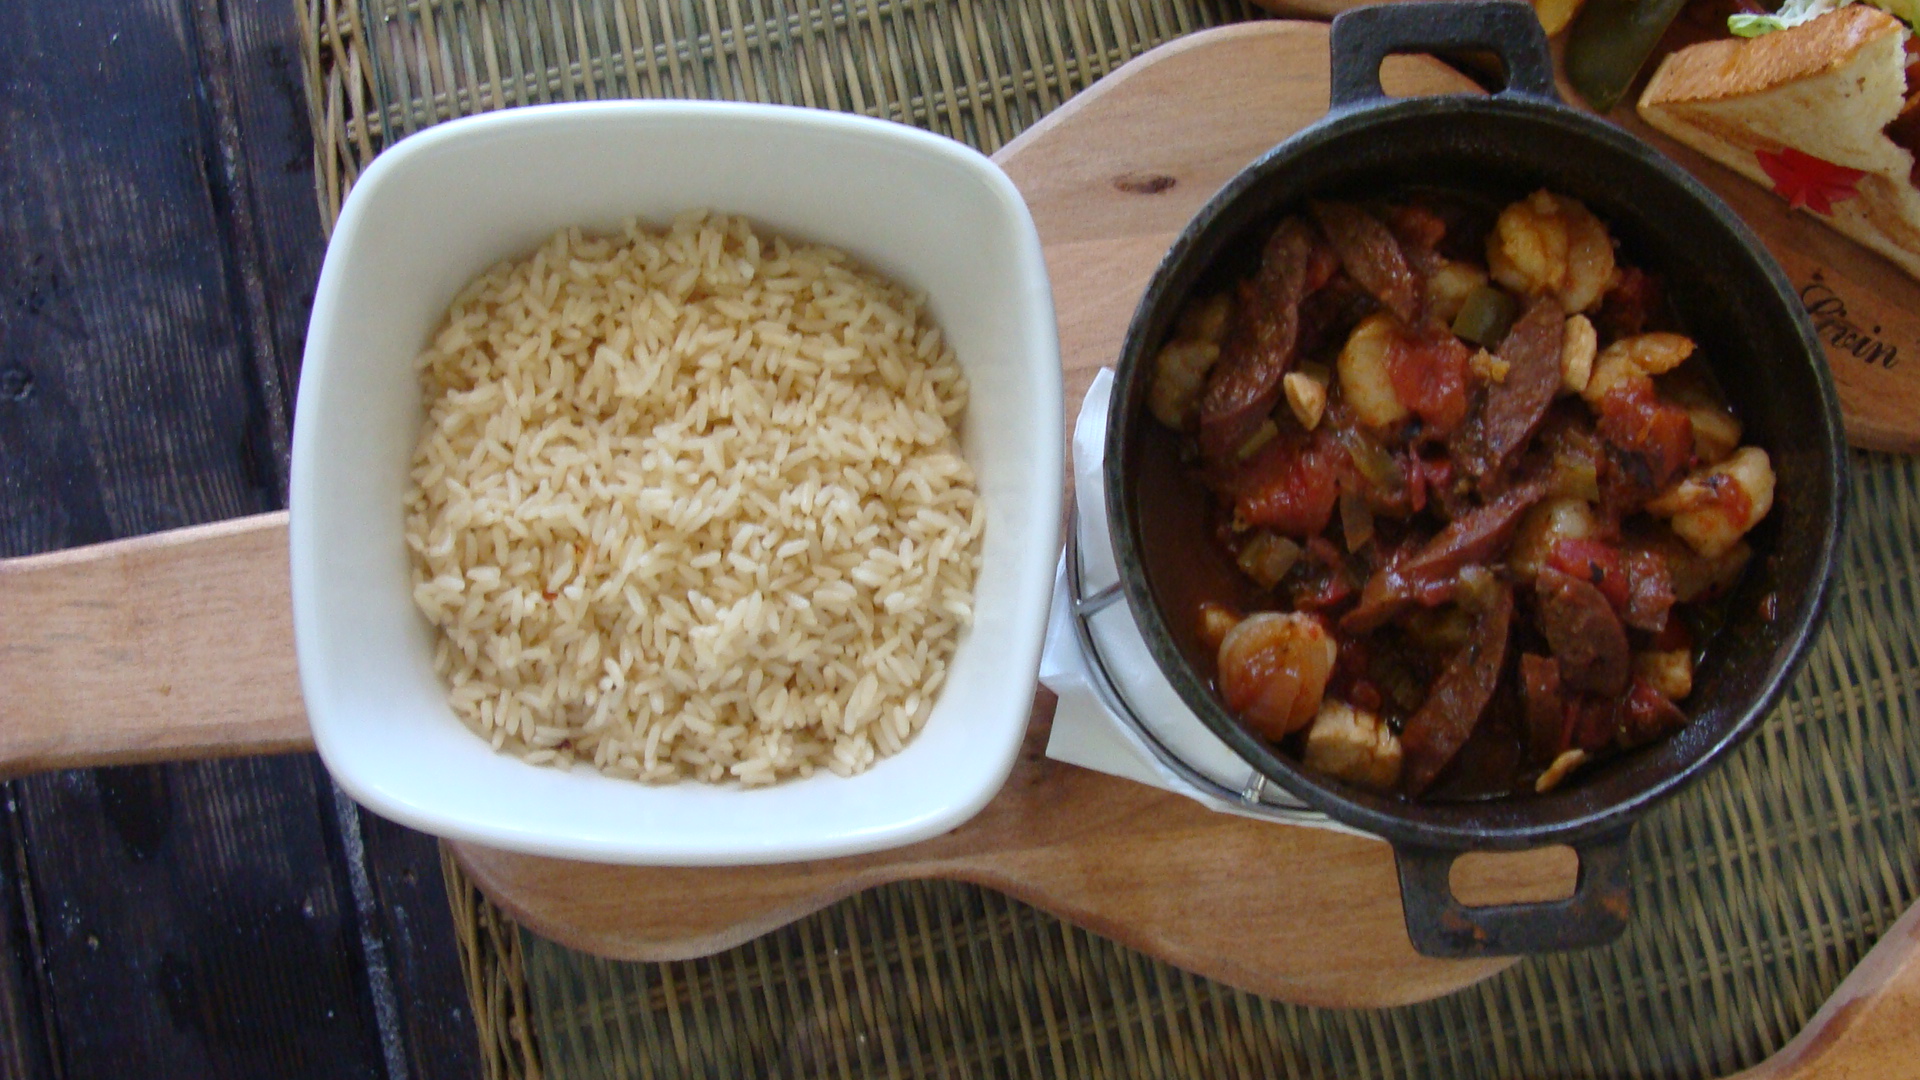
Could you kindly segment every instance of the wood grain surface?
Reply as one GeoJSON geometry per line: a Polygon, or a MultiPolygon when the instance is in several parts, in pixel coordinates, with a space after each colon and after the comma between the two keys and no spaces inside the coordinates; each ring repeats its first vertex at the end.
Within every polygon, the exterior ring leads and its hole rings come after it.
{"type": "Polygon", "coordinates": [[[285,511],[0,563],[0,610],[34,611],[36,618],[0,620],[0,718],[0,767],[24,771],[312,749],[294,662],[288,594],[285,511]]]}
{"type": "MultiPolygon", "coordinates": [[[[479,887],[527,928],[572,947],[619,959],[685,959],[730,948],[865,888],[907,878],[950,878],[986,885],[1196,973],[1282,1000],[1325,1006],[1380,1006],[1422,1000],[1458,989],[1507,966],[1510,960],[1440,961],[1415,955],[1404,928],[1391,852],[1382,842],[1328,831],[1256,822],[1210,811],[1181,796],[1045,759],[1050,700],[1042,702],[1016,770],[998,797],[973,821],[939,838],[894,851],[820,862],[743,868],[638,868],[566,862],[456,845],[457,857],[479,887]]],[[[1537,889],[1539,877],[1569,872],[1560,850],[1519,855],[1481,868],[1469,888],[1508,900],[1537,889]]]]}
{"type": "MultiPolygon", "coordinates": [[[[283,505],[292,384],[323,243],[312,187],[311,142],[299,69],[300,25],[286,0],[76,0],[0,5],[0,261],[0,557],[27,555],[270,511],[283,505]]],[[[472,1077],[478,1056],[433,839],[369,818],[339,795],[311,754],[43,773],[5,784],[0,804],[0,1078],[159,1077],[472,1077]]],[[[258,746],[299,744],[297,698],[258,716],[272,734],[252,735],[220,690],[259,702],[253,670],[224,661],[197,673],[179,665],[258,621],[285,622],[284,596],[255,597],[212,575],[174,580],[165,607],[142,606],[123,591],[155,584],[167,572],[137,552],[182,539],[166,537],[109,549],[87,596],[72,590],[52,612],[26,604],[16,563],[0,563],[0,746],[39,766],[86,759],[87,745],[122,747],[110,760],[140,760],[208,746],[210,729],[258,746]],[[174,652],[155,628],[195,610],[228,618],[181,629],[212,637],[174,652]],[[12,653],[32,626],[74,655],[12,653]],[[21,733],[52,722],[64,733],[51,743],[21,733]],[[212,672],[207,686],[173,679],[212,672]]],[[[58,569],[69,554],[25,565],[58,569]]]]}
{"type": "Polygon", "coordinates": [[[1920,1076],[1920,907],[1918,903],[1887,929],[1881,938],[1795,1038],[1760,1065],[1741,1073],[1732,1080],[1882,1080],[1920,1076]]]}

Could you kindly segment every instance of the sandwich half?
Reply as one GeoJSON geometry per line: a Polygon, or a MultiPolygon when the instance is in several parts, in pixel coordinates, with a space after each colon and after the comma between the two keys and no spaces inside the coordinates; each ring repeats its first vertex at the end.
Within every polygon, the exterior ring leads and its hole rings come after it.
{"type": "Polygon", "coordinates": [[[1920,113],[1908,100],[1904,23],[1867,3],[1837,9],[1804,24],[1749,39],[1716,40],[1676,51],[1664,59],[1638,102],[1638,114],[1654,128],[1779,192],[1793,204],[1821,216],[1835,229],[1887,256],[1913,276],[1920,279],[1920,192],[1914,185],[1915,157],[1909,144],[1920,113]]]}

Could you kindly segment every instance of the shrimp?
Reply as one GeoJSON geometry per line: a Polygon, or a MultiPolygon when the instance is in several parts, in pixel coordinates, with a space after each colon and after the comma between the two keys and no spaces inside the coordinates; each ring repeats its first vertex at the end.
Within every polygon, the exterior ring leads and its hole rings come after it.
{"type": "Polygon", "coordinates": [[[1726,553],[1771,510],[1776,479],[1766,452],[1756,447],[1743,447],[1723,462],[1692,473],[1678,485],[1647,504],[1647,509],[1656,515],[1670,517],[1672,530],[1700,554],[1711,559],[1726,553]]]}
{"type": "Polygon", "coordinates": [[[1388,351],[1397,336],[1392,317],[1381,312],[1364,319],[1351,333],[1337,360],[1337,371],[1343,396],[1357,417],[1368,426],[1377,430],[1385,430],[1409,417],[1409,409],[1396,395],[1390,373],[1388,351]]]}
{"type": "Polygon", "coordinates": [[[1265,737],[1276,741],[1309,724],[1318,713],[1337,655],[1337,644],[1321,622],[1309,614],[1262,612],[1248,617],[1233,628],[1222,641],[1218,656],[1220,690],[1228,708],[1265,737]]]}
{"type": "Polygon", "coordinates": [[[1611,344],[1592,361],[1590,376],[1580,393],[1589,403],[1597,406],[1607,393],[1618,387],[1644,383],[1651,387],[1650,377],[1671,371],[1695,351],[1694,341],[1678,333],[1655,332],[1622,339],[1611,344]]]}
{"type": "Polygon", "coordinates": [[[1612,242],[1604,225],[1579,201],[1542,190],[1505,208],[1487,242],[1489,268],[1495,281],[1522,294],[1553,296],[1568,313],[1578,313],[1596,309],[1617,276],[1612,242]]]}

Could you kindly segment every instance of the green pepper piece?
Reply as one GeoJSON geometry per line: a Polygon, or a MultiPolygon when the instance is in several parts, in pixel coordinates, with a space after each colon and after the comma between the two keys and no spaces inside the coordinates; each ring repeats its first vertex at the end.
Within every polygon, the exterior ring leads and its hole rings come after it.
{"type": "Polygon", "coordinates": [[[1490,349],[1498,345],[1519,315],[1519,302],[1500,288],[1489,285],[1480,285],[1469,294],[1451,326],[1453,333],[1460,338],[1490,349]]]}
{"type": "Polygon", "coordinates": [[[1568,81],[1600,113],[1610,112],[1617,105],[1686,0],[1587,0],[1573,23],[1566,43],[1565,64],[1568,81]]]}

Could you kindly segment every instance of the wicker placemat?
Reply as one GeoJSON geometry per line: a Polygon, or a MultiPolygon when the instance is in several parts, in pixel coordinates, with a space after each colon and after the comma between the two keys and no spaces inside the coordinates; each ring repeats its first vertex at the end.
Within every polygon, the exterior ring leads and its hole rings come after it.
{"type": "MultiPolygon", "coordinates": [[[[1920,470],[1912,459],[1856,456],[1851,532],[1832,618],[1786,704],[1730,762],[1645,821],[1635,835],[1635,924],[1609,949],[1530,960],[1481,985],[1437,1002],[1386,1011],[1331,1011],[1285,1006],[1194,977],[976,886],[914,882],[876,889],[726,954],[682,964],[608,963],[521,932],[448,866],[448,882],[489,1077],[804,1076],[1720,1076],[1763,1059],[1795,1033],[1888,924],[1920,896],[1920,694],[1920,470]]],[[[536,102],[619,96],[709,97],[779,101],[858,111],[935,129],[990,151],[1124,60],[1176,35],[1251,15],[1238,0],[871,0],[794,6],[762,0],[308,0],[309,72],[321,207],[329,222],[357,172],[393,139],[455,115],[536,102]]]]}

